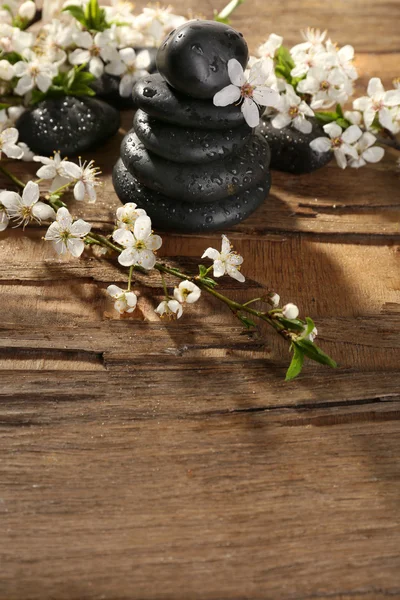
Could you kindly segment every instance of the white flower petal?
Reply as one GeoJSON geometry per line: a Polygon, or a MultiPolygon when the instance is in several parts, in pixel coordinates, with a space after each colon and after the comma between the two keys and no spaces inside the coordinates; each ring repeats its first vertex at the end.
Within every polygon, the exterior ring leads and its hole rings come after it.
{"type": "Polygon", "coordinates": [[[70,228],[71,233],[75,236],[83,237],[89,233],[91,229],[91,224],[81,219],[79,219],[73,223],[70,228]]]}
{"type": "Polygon", "coordinates": [[[113,298],[115,298],[119,296],[124,293],[124,290],[123,290],[119,287],[115,285],[109,285],[106,290],[108,295],[109,295],[113,298]]]}
{"type": "Polygon", "coordinates": [[[73,238],[69,238],[67,241],[67,248],[70,253],[75,257],[79,257],[83,253],[84,247],[84,243],[81,239],[73,238]]]}
{"type": "Polygon", "coordinates": [[[299,116],[300,117],[296,117],[293,121],[293,126],[299,131],[305,134],[309,134],[312,130],[312,126],[311,122],[299,116]]]}
{"type": "Polygon", "coordinates": [[[151,250],[141,250],[138,254],[137,260],[137,264],[148,270],[153,268],[156,261],[156,260],[155,256],[151,250]]]}
{"type": "Polygon", "coordinates": [[[243,275],[236,267],[229,264],[227,264],[226,271],[227,269],[227,274],[234,279],[240,282],[244,282],[245,281],[245,277],[243,275]]]}
{"type": "Polygon", "coordinates": [[[24,206],[30,206],[38,201],[40,194],[39,185],[33,182],[34,181],[29,181],[26,185],[23,191],[22,196],[22,202],[24,206]]]}
{"type": "Polygon", "coordinates": [[[47,92],[47,91],[51,85],[52,81],[52,79],[50,76],[43,73],[39,73],[36,77],[36,82],[38,89],[44,93],[47,92]]]}
{"type": "Polygon", "coordinates": [[[219,259],[220,255],[220,253],[215,249],[210,247],[206,249],[201,258],[210,258],[211,260],[215,260],[219,259]]]}
{"type": "Polygon", "coordinates": [[[51,223],[45,235],[45,240],[56,241],[60,239],[60,224],[56,221],[52,223],[51,223]]]}
{"type": "Polygon", "coordinates": [[[384,88],[382,84],[381,79],[376,77],[370,79],[367,90],[368,96],[373,97],[378,97],[384,94],[384,88]]]}
{"type": "Polygon", "coordinates": [[[258,107],[256,103],[249,98],[245,98],[241,106],[241,110],[246,121],[249,127],[253,128],[259,125],[260,119],[260,115],[258,107]]]}
{"type": "Polygon", "coordinates": [[[351,144],[355,142],[361,137],[362,133],[361,129],[356,125],[352,125],[349,127],[343,132],[342,137],[343,141],[347,143],[347,144],[351,144]]]}
{"type": "Polygon", "coordinates": [[[240,90],[237,86],[233,85],[229,85],[224,88],[215,94],[213,98],[213,102],[215,106],[226,106],[233,103],[237,102],[240,98],[241,94],[240,90]]]}
{"type": "Polygon", "coordinates": [[[281,98],[279,93],[266,86],[259,86],[254,89],[253,94],[254,99],[259,105],[267,107],[273,107],[278,108],[281,104],[281,98]]]}
{"type": "Polygon", "coordinates": [[[338,165],[340,168],[345,169],[347,165],[347,162],[346,157],[343,151],[337,149],[333,151],[338,165]]]}
{"type": "Polygon", "coordinates": [[[59,225],[62,230],[69,230],[73,220],[71,215],[66,207],[62,207],[58,209],[57,214],[57,221],[59,225]]]}
{"type": "Polygon", "coordinates": [[[134,235],[137,240],[146,240],[151,234],[151,219],[147,215],[139,217],[135,222],[134,227],[134,235]]]}
{"type": "Polygon", "coordinates": [[[50,161],[53,163],[51,164],[46,164],[39,168],[37,172],[36,173],[37,177],[41,179],[52,179],[56,177],[57,173],[56,168],[54,164],[54,161],[50,161]]]}
{"type": "Polygon", "coordinates": [[[315,151],[321,153],[325,152],[330,151],[332,147],[330,139],[326,137],[318,137],[310,142],[310,147],[315,151]]]}
{"type": "Polygon", "coordinates": [[[334,121],[323,126],[324,131],[332,138],[336,138],[341,136],[342,134],[342,128],[336,123],[334,121]]]}
{"type": "Polygon", "coordinates": [[[73,192],[74,194],[75,199],[82,202],[85,196],[85,187],[84,182],[80,180],[75,184],[73,192]]]}
{"type": "Polygon", "coordinates": [[[369,148],[363,152],[362,156],[367,162],[374,163],[378,162],[383,158],[384,154],[384,149],[381,147],[375,146],[369,148]]]}
{"type": "Polygon", "coordinates": [[[227,66],[228,70],[228,74],[231,82],[236,86],[242,87],[245,84],[246,80],[244,73],[243,68],[239,62],[235,59],[230,59],[227,66]]]}
{"type": "Polygon", "coordinates": [[[289,113],[279,113],[271,120],[271,124],[274,128],[281,129],[287,126],[291,123],[291,117],[287,114],[289,113]]]}
{"type": "Polygon", "coordinates": [[[128,248],[124,250],[123,250],[119,256],[118,257],[118,261],[121,265],[126,266],[131,266],[135,264],[136,258],[137,253],[132,248],[128,248]]]}
{"type": "Polygon", "coordinates": [[[128,230],[124,229],[118,229],[113,232],[113,239],[119,244],[125,247],[129,247],[134,245],[135,241],[133,234],[128,230]]]}
{"type": "Polygon", "coordinates": [[[32,215],[38,219],[42,221],[43,220],[52,220],[56,219],[56,213],[52,207],[44,203],[39,201],[40,202],[35,203],[32,209],[32,215]]]}
{"type": "Polygon", "coordinates": [[[219,259],[214,261],[213,268],[213,273],[214,277],[220,277],[224,275],[225,273],[226,268],[225,263],[219,259]]]}

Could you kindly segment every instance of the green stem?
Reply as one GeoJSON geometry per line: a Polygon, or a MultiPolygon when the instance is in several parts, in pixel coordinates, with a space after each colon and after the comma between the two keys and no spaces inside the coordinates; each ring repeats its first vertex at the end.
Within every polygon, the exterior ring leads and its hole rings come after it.
{"type": "Polygon", "coordinates": [[[93,232],[90,232],[90,236],[94,239],[101,243],[101,245],[102,245],[115,251],[119,254],[120,254],[123,249],[123,248],[113,243],[104,236],[97,234],[93,232]]]}
{"type": "Polygon", "coordinates": [[[7,168],[0,164],[0,171],[5,175],[16,185],[21,189],[25,188],[25,183],[24,183],[18,178],[10,172],[7,168]]]}
{"type": "Polygon", "coordinates": [[[129,270],[128,284],[127,289],[128,292],[131,291],[132,276],[134,268],[134,265],[132,265],[129,270]]]}
{"type": "Polygon", "coordinates": [[[57,189],[51,192],[52,195],[59,195],[61,192],[61,194],[65,191],[72,185],[76,183],[76,181],[70,181],[57,189]]]}

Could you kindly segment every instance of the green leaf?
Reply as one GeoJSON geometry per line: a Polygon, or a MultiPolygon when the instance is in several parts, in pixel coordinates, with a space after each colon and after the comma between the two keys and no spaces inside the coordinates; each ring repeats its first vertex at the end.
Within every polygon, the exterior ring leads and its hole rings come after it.
{"type": "Polygon", "coordinates": [[[238,313],[237,314],[238,319],[244,324],[247,329],[249,329],[255,327],[256,327],[256,323],[254,321],[247,317],[238,313]]]}
{"type": "Polygon", "coordinates": [[[304,330],[305,325],[301,320],[297,319],[288,319],[278,314],[279,315],[275,315],[277,319],[281,324],[285,326],[286,329],[298,332],[303,332],[304,330]]]}
{"type": "Polygon", "coordinates": [[[199,274],[201,278],[205,276],[207,272],[207,267],[203,265],[199,265],[199,274]]]}
{"type": "Polygon", "coordinates": [[[315,116],[318,121],[323,124],[326,124],[337,120],[338,116],[336,112],[315,112],[315,116]]]}
{"type": "Polygon", "coordinates": [[[64,12],[68,12],[80,23],[85,27],[87,26],[85,14],[81,7],[72,5],[66,7],[61,11],[64,12]]]}
{"type": "Polygon", "coordinates": [[[96,94],[94,90],[88,86],[84,84],[76,84],[68,90],[68,95],[75,96],[95,96],[96,94]]]}
{"type": "Polygon", "coordinates": [[[315,323],[314,322],[310,317],[306,317],[305,320],[306,320],[307,326],[304,332],[304,337],[306,337],[313,331],[315,327],[315,323]]]}
{"type": "Polygon", "coordinates": [[[277,50],[275,54],[275,61],[279,64],[287,66],[291,71],[295,66],[295,64],[288,48],[284,46],[280,46],[277,50]]]}
{"type": "Polygon", "coordinates": [[[344,118],[343,110],[341,105],[339,104],[337,104],[336,107],[336,111],[337,115],[341,118],[344,118]]]}
{"type": "Polygon", "coordinates": [[[21,54],[20,54],[16,52],[12,52],[8,53],[4,53],[6,54],[2,55],[2,59],[4,59],[8,61],[9,63],[14,65],[16,63],[23,60],[21,54]]]}
{"type": "Polygon", "coordinates": [[[336,122],[342,129],[346,129],[350,126],[350,122],[347,119],[343,118],[338,118],[336,121],[336,122]]]}
{"type": "Polygon", "coordinates": [[[4,103],[0,103],[0,110],[4,110],[10,107],[12,105],[10,104],[4,103]]]}
{"type": "Polygon", "coordinates": [[[294,353],[289,367],[287,371],[285,381],[289,381],[293,379],[299,375],[302,369],[303,364],[304,360],[304,354],[300,348],[296,345],[293,345],[293,351],[294,353]]]}
{"type": "Polygon", "coordinates": [[[337,367],[337,363],[326,354],[317,346],[313,342],[304,339],[300,339],[293,343],[300,347],[305,355],[312,360],[325,365],[335,368],[337,367]]]}
{"type": "Polygon", "coordinates": [[[75,74],[75,81],[79,83],[86,83],[84,84],[92,83],[97,78],[92,74],[93,73],[80,71],[75,74]]]}

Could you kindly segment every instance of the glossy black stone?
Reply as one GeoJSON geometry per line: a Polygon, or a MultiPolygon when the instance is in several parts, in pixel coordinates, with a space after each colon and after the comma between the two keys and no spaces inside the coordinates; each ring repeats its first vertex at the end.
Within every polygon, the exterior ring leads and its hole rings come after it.
{"type": "MultiPolygon", "coordinates": [[[[135,104],[131,95],[127,97],[120,97],[119,90],[120,77],[108,74],[109,73],[103,73],[103,75],[92,82],[90,85],[95,92],[97,96],[120,110],[135,108],[135,104]]],[[[157,71],[156,64],[156,58],[157,48],[135,48],[136,54],[143,50],[147,50],[150,54],[151,62],[147,72],[154,73],[157,71]]]]}
{"type": "Polygon", "coordinates": [[[185,164],[172,162],[147,151],[133,130],[125,136],[121,146],[121,158],[126,168],[144,185],[171,198],[175,198],[181,201],[198,203],[214,201],[241,193],[257,184],[265,179],[270,161],[270,150],[263,136],[253,135],[237,154],[205,164],[185,164]]]}
{"type": "Polygon", "coordinates": [[[219,159],[237,152],[250,138],[252,131],[246,124],[242,126],[225,130],[204,130],[192,128],[185,128],[164,123],[147,115],[142,110],[138,110],[135,115],[134,122],[134,130],[146,149],[168,160],[181,163],[204,163],[219,159]]]}
{"type": "Polygon", "coordinates": [[[271,161],[270,168],[295,174],[309,173],[326,165],[332,159],[332,152],[319,153],[313,150],[309,144],[313,139],[326,135],[321,126],[315,119],[310,119],[313,127],[310,134],[305,134],[290,126],[279,130],[272,126],[270,120],[262,120],[257,130],[267,141],[271,150],[271,161]]]}
{"type": "Polygon", "coordinates": [[[26,143],[36,154],[48,156],[58,150],[63,155],[72,156],[91,149],[97,149],[99,145],[115,134],[120,126],[120,116],[117,110],[102,100],[91,98],[77,98],[70,96],[60,97],[61,98],[46,99],[30,110],[22,114],[16,125],[19,131],[19,140],[26,143]]]}
{"type": "Polygon", "coordinates": [[[191,127],[203,129],[225,129],[239,126],[246,123],[239,107],[232,105],[225,107],[215,107],[212,101],[200,100],[187,97],[171,88],[159,73],[142,78],[135,86],[133,92],[133,99],[136,106],[151,116],[163,121],[185,127],[191,127]]]}
{"type": "Polygon", "coordinates": [[[133,176],[127,171],[120,158],[113,169],[113,182],[116,193],[123,203],[134,202],[141,208],[145,209],[152,220],[153,226],[159,230],[178,232],[202,232],[220,230],[226,230],[245,219],[261,205],[267,196],[271,185],[270,172],[266,173],[263,181],[239,195],[231,196],[218,201],[198,204],[181,202],[167,197],[144,186],[133,176]]]}
{"type": "Polygon", "coordinates": [[[231,27],[223,23],[212,21],[197,20],[184,23],[169,34],[158,50],[156,61],[158,70],[173,88],[191,97],[202,99],[210,99],[220,90],[231,83],[228,75],[227,64],[230,59],[237,59],[244,69],[248,61],[248,47],[242,35],[231,27]]]}

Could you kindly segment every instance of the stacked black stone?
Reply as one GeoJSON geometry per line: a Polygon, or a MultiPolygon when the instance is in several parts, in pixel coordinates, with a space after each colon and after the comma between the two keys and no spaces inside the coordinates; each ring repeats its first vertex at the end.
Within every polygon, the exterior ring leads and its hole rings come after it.
{"type": "Polygon", "coordinates": [[[265,138],[248,127],[238,106],[216,107],[212,100],[214,94],[230,83],[227,68],[228,61],[235,57],[245,68],[248,58],[248,48],[243,36],[227,25],[210,21],[191,21],[174,30],[166,39],[158,51],[157,62],[159,73],[145,77],[135,86],[133,95],[135,103],[139,108],[135,116],[133,128],[124,138],[121,148],[121,157],[114,168],[113,179],[115,190],[123,203],[134,202],[146,210],[156,228],[183,232],[206,231],[230,227],[246,218],[264,201],[270,189],[270,150],[265,138]]]}

